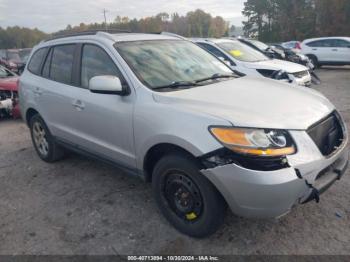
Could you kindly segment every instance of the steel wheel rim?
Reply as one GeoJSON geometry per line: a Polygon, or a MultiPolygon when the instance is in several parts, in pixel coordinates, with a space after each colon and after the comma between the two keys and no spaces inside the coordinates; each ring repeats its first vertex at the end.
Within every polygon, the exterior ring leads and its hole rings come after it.
{"type": "Polygon", "coordinates": [[[46,138],[46,134],[45,130],[39,122],[35,122],[33,125],[33,137],[36,147],[40,153],[42,155],[46,157],[49,151],[49,145],[46,138]]]}
{"type": "Polygon", "coordinates": [[[189,223],[194,222],[201,216],[203,209],[203,201],[200,190],[193,180],[183,173],[179,171],[173,171],[168,173],[165,177],[163,185],[163,199],[171,210],[176,216],[184,221],[189,223]]]}

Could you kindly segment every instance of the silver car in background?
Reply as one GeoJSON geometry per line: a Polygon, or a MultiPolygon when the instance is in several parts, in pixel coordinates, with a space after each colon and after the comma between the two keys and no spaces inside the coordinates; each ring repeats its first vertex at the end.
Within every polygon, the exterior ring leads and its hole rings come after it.
{"type": "Polygon", "coordinates": [[[239,77],[224,63],[192,42],[174,36],[151,34],[110,34],[102,32],[89,33],[49,40],[36,46],[20,81],[20,106],[23,118],[27,121],[35,149],[41,159],[47,162],[53,162],[62,158],[66,149],[73,150],[109,162],[152,183],[155,199],[160,209],[169,222],[181,232],[194,237],[203,237],[215,232],[223,222],[227,204],[236,215],[248,217],[278,217],[290,211],[293,206],[313,200],[319,201],[319,195],[344,174],[348,162],[347,133],[343,120],[332,104],[320,93],[303,87],[287,88],[288,84],[259,77],[239,77]]]}

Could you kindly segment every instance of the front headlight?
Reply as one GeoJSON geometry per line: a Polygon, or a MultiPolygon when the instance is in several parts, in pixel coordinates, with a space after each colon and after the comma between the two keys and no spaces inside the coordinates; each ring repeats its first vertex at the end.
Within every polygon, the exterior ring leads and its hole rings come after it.
{"type": "Polygon", "coordinates": [[[233,151],[237,153],[258,156],[283,156],[293,154],[296,152],[296,148],[291,137],[286,131],[282,130],[259,129],[245,128],[221,127],[210,127],[209,129],[212,135],[222,144],[226,147],[233,151]]]}

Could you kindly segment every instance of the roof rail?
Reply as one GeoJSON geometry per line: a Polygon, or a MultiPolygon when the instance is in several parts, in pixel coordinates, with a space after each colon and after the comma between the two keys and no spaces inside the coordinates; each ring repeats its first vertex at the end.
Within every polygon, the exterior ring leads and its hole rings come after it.
{"type": "Polygon", "coordinates": [[[159,34],[164,35],[171,36],[179,38],[183,40],[188,40],[187,38],[177,34],[169,32],[163,31],[164,32],[160,32],[159,34]]]}
{"type": "Polygon", "coordinates": [[[46,40],[43,41],[46,42],[58,39],[69,37],[81,36],[90,35],[96,35],[99,33],[105,33],[100,35],[102,35],[106,36],[107,34],[124,33],[130,33],[132,32],[128,30],[116,29],[105,30],[101,29],[102,30],[92,30],[84,31],[73,33],[63,34],[54,36],[46,40]]]}

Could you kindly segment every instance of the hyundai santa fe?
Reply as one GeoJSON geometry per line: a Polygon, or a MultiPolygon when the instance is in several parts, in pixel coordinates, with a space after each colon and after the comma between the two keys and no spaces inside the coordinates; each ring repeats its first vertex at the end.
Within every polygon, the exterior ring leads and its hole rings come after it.
{"type": "Polygon", "coordinates": [[[19,84],[20,106],[23,118],[27,121],[35,149],[41,159],[47,162],[53,162],[62,158],[67,149],[109,162],[152,183],[155,199],[161,211],[169,222],[181,232],[194,237],[204,237],[216,231],[223,221],[227,205],[238,216],[264,218],[281,216],[287,213],[296,205],[314,200],[319,201],[320,194],[343,175],[348,164],[347,137],[346,127],[340,115],[331,103],[320,93],[303,87],[290,88],[288,84],[272,80],[245,76],[240,78],[223,62],[193,43],[179,37],[163,34],[147,34],[94,32],[48,40],[35,47],[19,84]]]}

